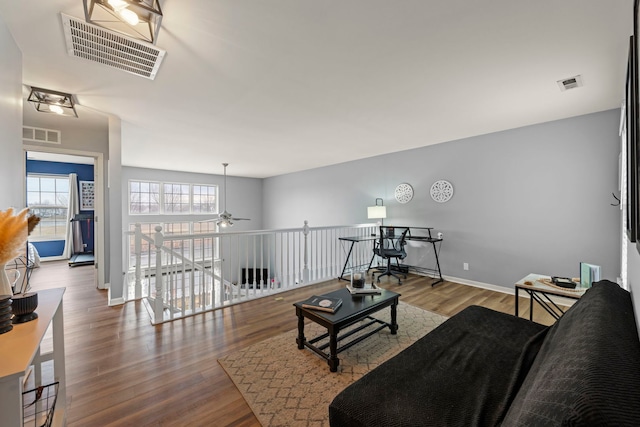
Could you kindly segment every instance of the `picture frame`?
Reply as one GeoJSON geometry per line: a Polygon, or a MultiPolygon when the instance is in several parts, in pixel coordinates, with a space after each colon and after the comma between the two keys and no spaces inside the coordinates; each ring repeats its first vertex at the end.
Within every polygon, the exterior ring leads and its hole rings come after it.
{"type": "Polygon", "coordinates": [[[79,181],[80,191],[80,210],[83,211],[90,210],[94,210],[95,206],[95,194],[94,181],[79,181]]]}

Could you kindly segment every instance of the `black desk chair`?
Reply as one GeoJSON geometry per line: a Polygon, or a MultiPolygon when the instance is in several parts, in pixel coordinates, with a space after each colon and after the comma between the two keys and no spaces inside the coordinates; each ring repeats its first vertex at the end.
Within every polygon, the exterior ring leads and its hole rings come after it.
{"type": "Polygon", "coordinates": [[[399,259],[404,259],[407,255],[404,247],[406,243],[405,241],[409,228],[406,227],[380,226],[380,234],[377,247],[374,248],[374,254],[379,256],[387,260],[386,269],[377,277],[377,282],[380,282],[380,278],[385,275],[392,276],[398,279],[398,283],[402,284],[400,274],[406,279],[406,275],[401,273],[396,274],[392,271],[391,258],[396,259],[396,264],[399,268],[399,259]]]}

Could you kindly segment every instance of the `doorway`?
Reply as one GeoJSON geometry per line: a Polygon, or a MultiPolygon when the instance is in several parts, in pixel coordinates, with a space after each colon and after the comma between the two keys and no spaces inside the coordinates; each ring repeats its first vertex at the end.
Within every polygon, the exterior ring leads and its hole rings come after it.
{"type": "Polygon", "coordinates": [[[95,283],[97,288],[105,289],[104,252],[104,229],[102,219],[104,210],[103,173],[103,154],[73,150],[31,146],[25,148],[25,166],[26,188],[25,205],[33,209],[41,218],[40,230],[30,239],[44,260],[67,259],[70,267],[93,265],[95,272],[95,283]],[[70,188],[75,188],[76,208],[71,212],[62,206],[70,196],[70,188]],[[70,184],[69,174],[75,174],[76,185],[70,184]],[[66,228],[68,220],[70,227],[66,228]]]}

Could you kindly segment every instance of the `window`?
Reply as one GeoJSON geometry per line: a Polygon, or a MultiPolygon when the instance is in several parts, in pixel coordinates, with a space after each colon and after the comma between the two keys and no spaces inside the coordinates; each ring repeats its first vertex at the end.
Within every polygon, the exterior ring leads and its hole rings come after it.
{"type": "Polygon", "coordinates": [[[196,233],[213,233],[217,232],[216,223],[213,221],[209,221],[207,222],[199,222],[193,223],[193,232],[196,233]]]}
{"type": "Polygon", "coordinates": [[[130,201],[129,205],[131,214],[156,214],[160,213],[160,184],[155,182],[133,181],[129,181],[129,193],[130,201]]]}
{"type": "MultiPolygon", "coordinates": [[[[191,258],[197,261],[216,259],[219,257],[218,240],[211,237],[197,238],[193,240],[193,246],[189,239],[183,240],[172,240],[171,249],[188,258],[191,258]]],[[[199,233],[211,233],[216,232],[215,227],[215,222],[177,222],[175,223],[141,223],[141,232],[151,237],[155,237],[155,227],[159,225],[162,226],[162,231],[165,235],[199,233]]],[[[156,250],[154,245],[143,239],[141,242],[141,267],[147,268],[155,266],[156,258],[156,250]]],[[[135,235],[130,235],[128,248],[129,254],[129,265],[134,267],[136,263],[135,248],[135,235]]],[[[129,224],[129,231],[135,231],[135,224],[129,224]]],[[[163,258],[169,255],[163,254],[163,258]]],[[[165,246],[169,247],[166,242],[165,246]]]]}
{"type": "MultiPolygon", "coordinates": [[[[141,253],[145,255],[141,258],[141,266],[146,267],[155,266],[155,257],[156,255],[155,246],[146,240],[141,240],[141,253]]],[[[156,226],[161,224],[153,223],[141,223],[141,233],[151,236],[154,236],[156,226]]],[[[135,265],[135,235],[131,235],[129,240],[129,263],[131,266],[135,265]]],[[[135,224],[130,224],[129,229],[131,231],[135,231],[135,224]]]]}
{"type": "Polygon", "coordinates": [[[213,185],[165,183],[131,180],[129,184],[129,213],[133,215],[165,214],[170,215],[201,214],[217,213],[218,209],[217,199],[218,187],[213,185]]]}
{"type": "Polygon", "coordinates": [[[217,213],[217,186],[205,185],[192,185],[192,192],[193,197],[192,206],[192,213],[217,213]]]}
{"type": "Polygon", "coordinates": [[[171,214],[169,213],[178,214],[188,214],[190,211],[190,201],[189,184],[180,184],[166,183],[163,185],[164,197],[164,213],[171,214]]]}
{"type": "Polygon", "coordinates": [[[69,178],[59,176],[32,174],[28,174],[27,179],[27,204],[32,214],[38,215],[41,219],[39,225],[32,231],[30,238],[38,240],[64,240],[65,236],[67,221],[67,215],[69,196],[69,178]]]}

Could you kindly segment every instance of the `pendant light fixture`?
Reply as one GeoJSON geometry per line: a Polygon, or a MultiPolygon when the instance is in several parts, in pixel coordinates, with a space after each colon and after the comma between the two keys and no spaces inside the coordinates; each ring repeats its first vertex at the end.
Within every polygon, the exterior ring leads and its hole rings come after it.
{"type": "Polygon", "coordinates": [[[153,44],[156,43],[162,20],[163,14],[158,0],[83,0],[86,22],[97,25],[112,31],[140,40],[153,44]]]}
{"type": "Polygon", "coordinates": [[[30,93],[27,99],[27,101],[31,103],[38,112],[51,113],[68,117],[78,117],[75,107],[74,99],[72,94],[46,89],[35,87],[31,87],[30,93]]]}

